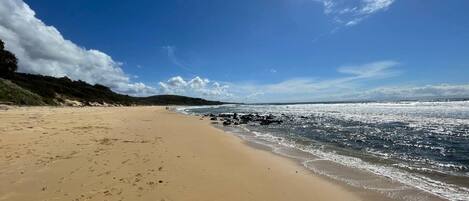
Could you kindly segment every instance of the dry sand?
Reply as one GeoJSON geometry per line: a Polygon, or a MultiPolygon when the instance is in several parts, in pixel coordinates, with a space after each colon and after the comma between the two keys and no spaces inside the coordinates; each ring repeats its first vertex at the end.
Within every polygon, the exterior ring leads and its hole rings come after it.
{"type": "Polygon", "coordinates": [[[194,201],[237,200],[271,201],[278,200],[286,201],[305,200],[350,201],[362,199],[348,189],[312,174],[291,160],[248,146],[236,137],[226,133],[211,126],[209,121],[168,111],[161,107],[73,108],[34,107],[30,108],[15,108],[0,112],[0,200],[48,201],[57,200],[89,200],[110,201],[119,200],[134,201],[145,200],[158,201],[183,200],[194,201]]]}

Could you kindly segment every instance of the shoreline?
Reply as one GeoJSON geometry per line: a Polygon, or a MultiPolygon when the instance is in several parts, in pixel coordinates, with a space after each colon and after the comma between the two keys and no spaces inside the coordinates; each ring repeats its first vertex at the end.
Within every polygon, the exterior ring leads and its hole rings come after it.
{"type": "MultiPolygon", "coordinates": [[[[272,155],[280,157],[292,162],[296,164],[298,168],[309,173],[310,174],[332,184],[339,186],[349,192],[351,192],[362,200],[383,201],[396,201],[396,199],[393,199],[379,193],[371,190],[367,190],[359,187],[353,186],[341,181],[339,181],[328,176],[322,175],[315,172],[308,168],[303,165],[301,160],[292,156],[287,156],[283,154],[277,153],[273,151],[271,147],[255,142],[248,141],[244,139],[241,139],[245,145],[251,148],[267,152],[272,155]]],[[[229,135],[235,135],[224,130],[220,129],[221,131],[225,132],[229,135]]],[[[237,136],[235,137],[242,138],[237,136]]]]}
{"type": "MultiPolygon", "coordinates": [[[[246,145],[254,148],[259,149],[295,162],[299,166],[310,172],[314,175],[341,186],[361,195],[364,199],[379,200],[427,200],[438,201],[446,199],[437,195],[419,188],[396,181],[392,178],[374,174],[356,167],[349,167],[314,154],[308,150],[304,150],[296,146],[290,144],[286,145],[278,142],[276,137],[258,130],[252,131],[242,125],[236,126],[227,125],[222,125],[223,121],[217,121],[211,125],[224,132],[237,137],[244,141],[246,145]],[[265,140],[263,136],[269,136],[269,139],[276,138],[272,141],[270,140],[265,140]]],[[[176,109],[174,110],[186,115],[201,116],[208,119],[210,118],[200,114],[189,114],[185,111],[176,109]]]]}
{"type": "Polygon", "coordinates": [[[200,120],[199,117],[185,115],[167,111],[162,107],[73,108],[29,107],[27,108],[15,108],[0,112],[0,129],[2,136],[0,143],[0,182],[0,200],[166,200],[341,200],[378,200],[369,195],[365,195],[315,175],[291,160],[250,146],[241,139],[211,126],[209,121],[200,120]]]}
{"type": "MultiPolygon", "coordinates": [[[[378,192],[364,189],[359,187],[353,186],[343,182],[324,175],[319,174],[309,169],[303,165],[301,160],[292,156],[287,156],[283,154],[278,153],[272,150],[272,147],[267,146],[267,145],[245,139],[238,134],[233,133],[233,131],[227,130],[224,127],[221,122],[214,123],[214,121],[210,121],[209,118],[202,118],[202,116],[182,113],[175,110],[170,110],[176,113],[186,116],[199,118],[209,122],[210,126],[218,130],[223,134],[229,137],[235,137],[234,141],[235,140],[240,140],[243,145],[249,149],[253,149],[257,152],[258,151],[265,152],[269,155],[281,158],[278,160],[284,160],[285,163],[294,163],[292,168],[301,170],[307,175],[312,176],[318,178],[323,181],[338,186],[343,189],[351,193],[359,199],[364,201],[368,200],[377,201],[395,201],[398,199],[393,199],[381,194],[378,192]]],[[[304,152],[300,150],[296,151],[304,152]]]]}

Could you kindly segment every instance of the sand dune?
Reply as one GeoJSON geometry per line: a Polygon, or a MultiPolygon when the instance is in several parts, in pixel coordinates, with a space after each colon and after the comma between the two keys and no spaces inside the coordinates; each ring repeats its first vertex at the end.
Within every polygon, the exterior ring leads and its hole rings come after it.
{"type": "Polygon", "coordinates": [[[335,200],[342,201],[363,200],[363,196],[334,183],[313,175],[291,160],[246,145],[239,139],[210,126],[209,121],[168,111],[161,107],[73,108],[34,107],[30,108],[15,108],[0,112],[0,200],[48,201],[55,200],[126,200],[130,201],[145,200],[159,201],[168,200],[303,200],[335,200]]]}

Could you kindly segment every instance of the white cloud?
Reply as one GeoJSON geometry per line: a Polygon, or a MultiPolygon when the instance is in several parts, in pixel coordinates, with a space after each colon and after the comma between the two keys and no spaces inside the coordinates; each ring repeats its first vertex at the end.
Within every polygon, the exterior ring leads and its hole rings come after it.
{"type": "Polygon", "coordinates": [[[359,23],[368,17],[374,14],[387,9],[396,1],[394,0],[313,0],[313,1],[322,3],[324,7],[324,13],[327,15],[333,17],[334,21],[342,25],[349,26],[355,25],[359,23]]]}
{"type": "Polygon", "coordinates": [[[398,72],[396,71],[391,70],[391,69],[399,64],[398,62],[390,60],[386,60],[388,61],[379,61],[365,64],[361,65],[343,66],[338,69],[338,72],[346,74],[356,75],[356,78],[370,78],[374,77],[374,78],[393,75],[398,72]]]}
{"type": "Polygon", "coordinates": [[[188,82],[188,85],[193,89],[202,89],[206,87],[210,82],[208,79],[203,79],[197,76],[198,77],[196,77],[188,82]]]}
{"type": "Polygon", "coordinates": [[[15,54],[19,60],[19,71],[22,72],[48,75],[58,77],[67,76],[75,80],[82,80],[92,84],[99,83],[108,86],[115,91],[132,95],[147,95],[154,94],[157,90],[142,83],[132,83],[128,75],[125,74],[121,68],[122,64],[113,60],[110,56],[98,50],[86,49],[75,44],[72,41],[64,39],[60,32],[54,26],[48,26],[35,16],[35,12],[25,3],[21,0],[0,0],[0,38],[5,41],[6,48],[15,54]]]}
{"type": "Polygon", "coordinates": [[[361,14],[372,14],[381,10],[386,9],[395,1],[393,0],[364,0],[364,5],[360,11],[361,14]]]}
{"type": "Polygon", "coordinates": [[[173,77],[169,79],[167,83],[168,85],[169,86],[177,88],[184,87],[188,84],[187,83],[182,77],[178,76],[174,77],[173,77]]]}
{"type": "Polygon", "coordinates": [[[233,95],[228,92],[229,85],[220,84],[219,82],[211,81],[208,79],[197,76],[192,79],[185,79],[179,76],[176,76],[169,79],[165,82],[160,82],[159,85],[161,93],[168,94],[172,94],[189,96],[200,97],[211,99],[222,100],[233,100],[233,95]]]}

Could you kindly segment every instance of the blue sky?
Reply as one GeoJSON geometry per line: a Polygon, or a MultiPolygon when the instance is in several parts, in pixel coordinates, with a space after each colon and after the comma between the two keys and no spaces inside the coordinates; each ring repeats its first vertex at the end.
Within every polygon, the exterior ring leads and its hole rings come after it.
{"type": "Polygon", "coordinates": [[[5,0],[0,3],[0,9],[4,9],[5,16],[0,19],[0,38],[6,41],[6,46],[20,58],[20,71],[81,79],[93,83],[104,83],[119,92],[140,96],[166,93],[187,95],[213,99],[252,102],[316,101],[333,100],[414,98],[423,97],[469,97],[469,1],[453,0],[446,1],[434,0],[253,0],[226,1],[216,0],[197,1],[111,0],[88,0],[74,1],[52,0],[5,0]],[[7,14],[16,10],[15,17],[7,14]]]}

